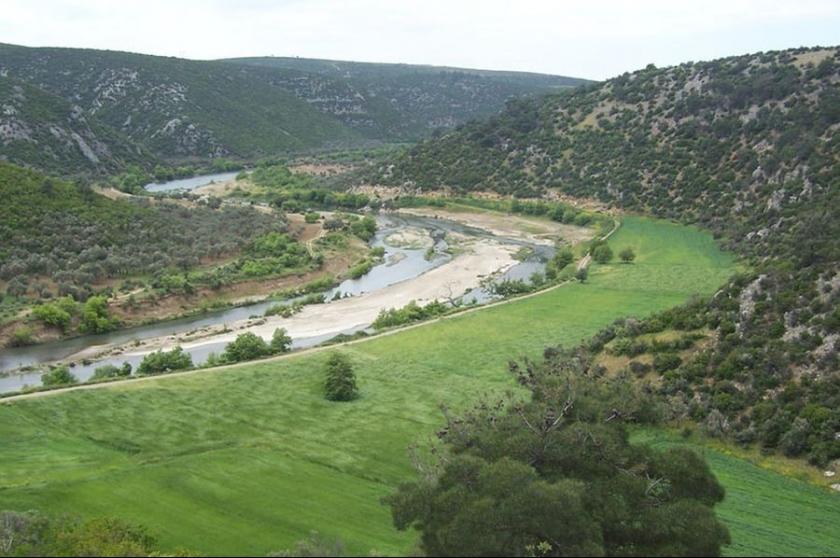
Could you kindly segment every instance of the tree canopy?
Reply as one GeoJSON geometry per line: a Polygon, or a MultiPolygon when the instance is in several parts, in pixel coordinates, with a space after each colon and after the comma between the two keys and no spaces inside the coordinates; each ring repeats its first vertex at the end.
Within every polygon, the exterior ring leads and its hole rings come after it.
{"type": "Polygon", "coordinates": [[[423,469],[427,474],[418,481],[403,484],[385,501],[390,505],[395,525],[400,529],[415,528],[421,532],[421,544],[425,554],[440,556],[521,556],[532,555],[559,556],[717,556],[729,541],[728,530],[715,516],[713,507],[724,499],[724,491],[702,458],[686,449],[656,450],[650,447],[631,444],[626,427],[628,423],[652,423],[658,421],[658,408],[651,398],[624,380],[603,380],[592,375],[586,354],[558,354],[539,364],[511,365],[520,382],[533,390],[530,401],[481,405],[463,417],[449,417],[447,426],[440,432],[445,458],[423,469]]]}

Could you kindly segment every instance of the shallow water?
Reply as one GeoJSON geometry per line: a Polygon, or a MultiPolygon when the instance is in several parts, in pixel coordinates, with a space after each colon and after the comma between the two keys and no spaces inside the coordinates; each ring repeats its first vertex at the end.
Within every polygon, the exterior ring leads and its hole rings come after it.
{"type": "Polygon", "coordinates": [[[179,191],[188,191],[216,182],[225,182],[233,179],[238,175],[240,171],[234,171],[193,177],[175,180],[162,183],[150,183],[144,186],[146,190],[153,193],[179,191]]]}

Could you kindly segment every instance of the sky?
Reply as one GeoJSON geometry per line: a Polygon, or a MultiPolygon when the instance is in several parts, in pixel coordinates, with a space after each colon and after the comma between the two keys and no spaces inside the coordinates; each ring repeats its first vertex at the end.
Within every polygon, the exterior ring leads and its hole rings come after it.
{"type": "Polygon", "coordinates": [[[840,0],[625,0],[517,0],[141,0],[0,0],[0,42],[33,46],[60,46],[119,50],[198,59],[211,59],[244,56],[292,56],[378,62],[416,63],[486,69],[531,71],[602,80],[652,63],[661,66],[783,48],[840,44],[840,0]]]}

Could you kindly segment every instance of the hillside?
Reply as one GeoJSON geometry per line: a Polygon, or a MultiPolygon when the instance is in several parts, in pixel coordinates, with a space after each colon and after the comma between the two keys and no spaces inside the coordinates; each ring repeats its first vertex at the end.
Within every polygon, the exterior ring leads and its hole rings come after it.
{"type": "Polygon", "coordinates": [[[238,61],[197,61],[110,51],[58,48],[31,48],[0,44],[0,77],[6,85],[0,85],[4,110],[0,117],[0,157],[14,163],[67,173],[112,170],[141,157],[146,165],[223,157],[251,160],[277,154],[381,142],[413,140],[472,118],[497,112],[510,97],[546,92],[581,81],[524,74],[440,70],[435,72],[407,67],[369,69],[348,75],[325,72],[315,64],[274,64],[274,59],[253,59],[238,61]],[[29,110],[23,110],[8,90],[25,86],[29,110]],[[74,132],[84,140],[85,147],[75,139],[74,132]]]}
{"type": "Polygon", "coordinates": [[[837,48],[762,53],[660,69],[653,67],[563,94],[513,103],[500,116],[470,123],[436,139],[425,142],[367,174],[365,181],[388,185],[464,191],[488,190],[525,197],[559,194],[596,200],[632,212],[644,212],[700,225],[715,232],[748,261],[753,270],[735,279],[707,302],[687,307],[676,321],[713,330],[717,342],[690,361],[662,375],[661,393],[685,405],[676,415],[690,416],[743,443],[758,442],[768,450],[778,449],[791,456],[805,456],[820,466],[840,457],[840,309],[840,224],[840,86],[840,55],[837,48]]]}
{"type": "Polygon", "coordinates": [[[0,151],[7,160],[18,163],[38,162],[38,166],[53,172],[63,172],[68,168],[83,170],[114,170],[127,164],[151,157],[148,153],[82,110],[59,96],[53,95],[26,83],[7,77],[0,77],[0,151]]]}
{"type": "Polygon", "coordinates": [[[426,136],[436,129],[447,129],[471,119],[495,114],[503,108],[505,100],[579,86],[588,82],[582,79],[517,72],[490,71],[403,64],[384,64],[293,58],[272,57],[268,58],[245,58],[225,60],[230,63],[277,70],[270,78],[273,83],[292,91],[323,112],[332,116],[369,138],[412,140],[426,136]]]}
{"type": "MultiPolygon", "coordinates": [[[[80,108],[83,114],[124,135],[137,144],[145,146],[157,156],[166,159],[202,158],[223,156],[256,157],[284,151],[305,149],[353,139],[355,134],[335,120],[325,116],[288,92],[229,65],[109,51],[53,48],[33,49],[3,44],[0,48],[0,73],[24,81],[49,93],[62,97],[80,108]]],[[[21,161],[39,165],[37,161],[21,161]]]]}
{"type": "MultiPolygon", "coordinates": [[[[20,320],[22,310],[69,295],[81,302],[98,293],[111,294],[120,287],[136,295],[128,309],[135,314],[145,302],[156,303],[141,294],[155,287],[160,296],[177,292],[200,293],[212,284],[214,293],[242,278],[239,270],[246,260],[259,260],[257,255],[243,252],[261,238],[275,238],[289,229],[282,213],[269,214],[246,207],[224,205],[214,209],[205,204],[188,204],[184,202],[126,197],[114,199],[102,195],[82,182],[72,183],[47,177],[37,172],[0,162],[0,238],[0,308],[0,345],[30,343],[37,332],[20,320]]],[[[289,241],[289,247],[288,267],[295,266],[295,272],[307,267],[309,259],[300,245],[289,241]]],[[[63,333],[71,333],[69,315],[60,326],[63,333]]],[[[106,329],[114,329],[119,324],[109,323],[106,329]]],[[[46,325],[58,325],[48,318],[46,325]]]]}

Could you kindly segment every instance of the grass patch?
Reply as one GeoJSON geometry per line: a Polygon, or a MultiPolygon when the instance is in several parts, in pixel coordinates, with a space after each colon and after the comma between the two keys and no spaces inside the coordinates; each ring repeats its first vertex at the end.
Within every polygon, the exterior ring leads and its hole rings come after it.
{"type": "Polygon", "coordinates": [[[687,441],[671,431],[646,430],[635,433],[634,440],[662,447],[685,445],[695,448],[704,455],[720,481],[726,488],[726,500],[715,509],[730,530],[733,544],[725,550],[728,556],[836,556],[840,550],[840,498],[824,488],[760,467],[740,453],[694,436],[687,441]]]}
{"type": "MultiPolygon", "coordinates": [[[[342,348],[354,363],[361,392],[358,401],[340,404],[326,402],[321,391],[325,352],[309,353],[286,359],[93,390],[75,392],[0,405],[0,509],[38,509],[51,513],[111,514],[147,525],[168,550],[180,545],[210,554],[256,554],[285,548],[314,530],[344,539],[351,553],[366,554],[372,549],[387,554],[411,552],[416,535],[394,531],[387,510],[378,501],[413,473],[406,449],[412,442],[427,440],[442,423],[439,403],[462,409],[482,397],[517,389],[505,368],[509,358],[538,357],[546,345],[578,343],[621,316],[650,314],[683,302],[693,294],[710,294],[736,269],[732,257],[720,251],[708,233],[652,219],[629,218],[611,240],[614,251],[631,245],[639,256],[634,264],[594,265],[587,284],[571,284],[536,295],[342,348]]],[[[740,549],[769,547],[775,534],[771,528],[761,546],[752,539],[737,540],[745,532],[730,525],[740,549]]],[[[768,515],[756,520],[757,528],[785,520],[768,515]]],[[[745,481],[770,473],[751,466],[745,481]]],[[[739,491],[731,490],[730,499],[737,500],[739,491]]],[[[727,484],[725,467],[718,472],[727,484]]],[[[826,501],[814,501],[822,510],[826,501]]]]}

